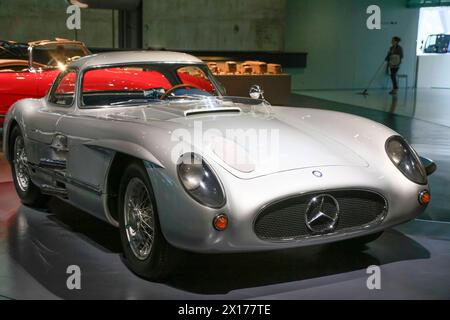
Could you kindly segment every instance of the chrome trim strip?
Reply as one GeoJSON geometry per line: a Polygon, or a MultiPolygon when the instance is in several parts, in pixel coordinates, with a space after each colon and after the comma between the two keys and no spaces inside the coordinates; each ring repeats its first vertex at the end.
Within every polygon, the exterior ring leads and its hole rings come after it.
{"type": "Polygon", "coordinates": [[[39,167],[51,169],[66,169],[67,165],[67,162],[64,160],[60,160],[44,159],[40,159],[39,167]]]}
{"type": "Polygon", "coordinates": [[[33,66],[33,45],[29,45],[28,50],[28,60],[29,68],[30,72],[36,72],[36,70],[33,66]]]}
{"type": "Polygon", "coordinates": [[[32,164],[30,163],[29,165],[32,169],[37,170],[43,172],[49,176],[52,176],[56,180],[66,184],[70,184],[74,186],[85,190],[93,193],[99,196],[103,195],[103,190],[102,190],[97,186],[92,185],[84,182],[77,179],[71,178],[66,176],[64,172],[52,170],[38,165],[32,164]]]}
{"type": "Polygon", "coordinates": [[[103,195],[103,191],[99,188],[97,187],[73,178],[66,178],[66,181],[67,183],[93,193],[94,193],[99,196],[103,195]]]}
{"type": "MultiPolygon", "coordinates": [[[[109,197],[111,197],[112,196],[108,188],[108,180],[110,176],[112,165],[114,161],[115,153],[110,159],[106,173],[104,179],[104,192],[102,196],[102,199],[104,211],[105,216],[110,224],[118,228],[119,226],[119,222],[113,217],[109,208],[109,197]]],[[[108,151],[111,152],[113,151],[108,151]]]]}
{"type": "Polygon", "coordinates": [[[224,107],[224,108],[204,109],[194,109],[188,110],[184,112],[185,117],[187,117],[193,115],[202,115],[220,113],[241,113],[243,109],[236,107],[224,107]]]}

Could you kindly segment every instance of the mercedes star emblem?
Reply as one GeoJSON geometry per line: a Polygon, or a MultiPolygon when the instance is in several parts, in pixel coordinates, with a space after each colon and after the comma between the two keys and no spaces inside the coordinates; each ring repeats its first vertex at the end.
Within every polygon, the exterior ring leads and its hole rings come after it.
{"type": "Polygon", "coordinates": [[[314,233],[321,234],[328,233],[334,231],[338,223],[340,210],[338,201],[334,197],[330,195],[325,194],[314,197],[309,203],[305,214],[305,218],[306,224],[310,231],[314,233]]]}
{"type": "Polygon", "coordinates": [[[315,170],[317,171],[313,171],[313,175],[318,178],[322,178],[323,177],[323,173],[319,171],[315,170]]]}

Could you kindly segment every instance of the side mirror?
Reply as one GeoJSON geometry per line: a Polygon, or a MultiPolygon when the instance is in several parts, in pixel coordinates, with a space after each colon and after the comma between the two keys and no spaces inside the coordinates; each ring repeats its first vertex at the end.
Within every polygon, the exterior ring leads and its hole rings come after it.
{"type": "Polygon", "coordinates": [[[431,160],[426,158],[420,157],[420,159],[422,163],[425,168],[427,175],[430,176],[437,171],[437,166],[435,162],[431,160]]]}
{"type": "Polygon", "coordinates": [[[250,89],[249,94],[251,98],[256,99],[264,99],[264,92],[262,88],[258,85],[253,85],[250,89]]]}

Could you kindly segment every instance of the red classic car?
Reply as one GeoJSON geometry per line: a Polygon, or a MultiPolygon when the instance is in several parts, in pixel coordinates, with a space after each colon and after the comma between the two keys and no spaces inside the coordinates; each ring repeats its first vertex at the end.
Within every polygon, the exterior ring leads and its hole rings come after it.
{"type": "Polygon", "coordinates": [[[9,109],[16,101],[26,98],[40,98],[46,95],[47,92],[57,75],[65,68],[66,64],[79,57],[91,54],[82,42],[60,39],[31,42],[27,44],[5,41],[0,41],[0,131],[3,126],[4,118],[9,109]]]}

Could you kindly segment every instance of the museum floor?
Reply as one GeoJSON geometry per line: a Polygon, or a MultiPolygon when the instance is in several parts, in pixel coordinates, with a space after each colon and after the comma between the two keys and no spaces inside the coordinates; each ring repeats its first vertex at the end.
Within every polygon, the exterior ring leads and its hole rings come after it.
{"type": "Polygon", "coordinates": [[[166,283],[154,283],[140,279],[129,271],[121,260],[119,235],[115,229],[96,219],[56,200],[51,201],[49,211],[40,211],[21,206],[15,194],[6,162],[0,153],[0,299],[77,299],[81,298],[114,299],[450,299],[450,203],[448,199],[450,180],[450,92],[418,92],[410,91],[394,99],[384,92],[374,92],[367,99],[352,92],[309,92],[292,96],[292,105],[339,110],[365,116],[383,123],[407,137],[421,154],[435,160],[440,169],[431,179],[434,200],[426,213],[417,220],[389,231],[363,251],[337,245],[331,245],[260,254],[226,255],[215,256],[189,255],[183,268],[166,283]],[[382,266],[382,290],[368,291],[366,284],[367,278],[366,269],[372,265],[382,266]],[[82,290],[69,291],[66,286],[68,265],[79,265],[82,271],[82,290]]]}

